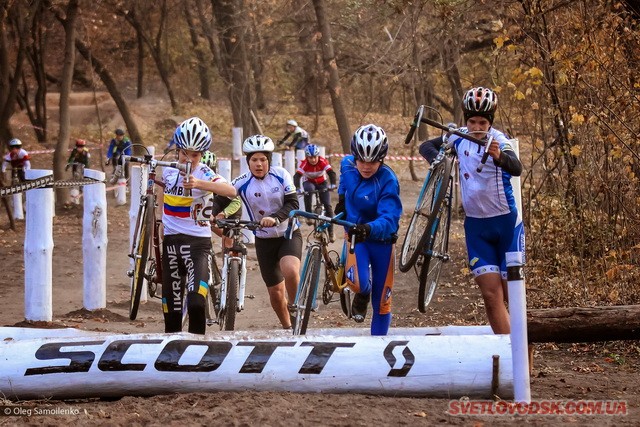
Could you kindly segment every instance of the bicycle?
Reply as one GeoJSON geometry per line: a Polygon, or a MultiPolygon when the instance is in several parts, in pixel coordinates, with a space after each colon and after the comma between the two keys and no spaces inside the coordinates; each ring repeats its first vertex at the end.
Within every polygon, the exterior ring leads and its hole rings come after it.
{"type": "Polygon", "coordinates": [[[321,200],[320,195],[322,193],[331,191],[335,191],[335,188],[330,188],[329,187],[322,189],[318,189],[307,191],[302,190],[298,192],[299,195],[306,196],[311,195],[312,199],[313,213],[320,215],[324,215],[326,214],[325,210],[324,205],[321,200]]]}
{"type": "Polygon", "coordinates": [[[128,161],[148,166],[148,176],[145,191],[141,191],[140,200],[131,249],[129,256],[134,260],[133,270],[128,271],[127,275],[131,278],[131,292],[129,310],[129,319],[135,320],[138,312],[144,280],[147,280],[149,297],[160,297],[156,296],[158,284],[162,287],[162,271],[160,235],[160,229],[161,221],[156,218],[156,196],[155,192],[156,170],[158,166],[178,169],[188,177],[191,172],[191,163],[181,164],[176,161],[168,162],[154,159],[148,152],[142,157],[122,155],[119,160],[123,165],[128,161]]]}
{"type": "MultiPolygon", "coordinates": [[[[337,217],[332,218],[300,210],[292,210],[289,215],[289,225],[285,235],[290,239],[293,229],[293,221],[298,215],[315,221],[316,225],[307,238],[307,253],[304,261],[300,280],[294,301],[289,307],[295,320],[292,325],[293,335],[301,335],[306,333],[311,311],[316,308],[317,291],[320,279],[320,264],[325,263],[325,279],[323,291],[323,301],[325,305],[329,303],[334,292],[340,292],[342,308],[347,316],[351,317],[350,291],[345,280],[344,267],[345,254],[341,257],[333,256],[328,248],[329,241],[328,228],[330,224],[334,224],[349,227],[355,226],[354,223],[342,220],[337,217]],[[328,299],[325,294],[329,295],[328,299]]],[[[351,238],[349,251],[353,252],[355,240],[351,238]]]]}
{"type": "MultiPolygon", "coordinates": [[[[413,266],[419,279],[418,308],[423,314],[432,300],[437,288],[442,265],[450,260],[448,249],[453,194],[454,166],[456,155],[452,142],[448,140],[448,135],[457,135],[487,148],[492,140],[491,136],[482,140],[460,131],[453,125],[444,125],[436,121],[423,117],[425,106],[421,105],[418,109],[404,143],[409,144],[419,124],[424,123],[446,132],[445,141],[438,155],[430,166],[417,200],[401,249],[399,263],[399,270],[407,273],[413,266]]],[[[476,172],[481,171],[488,158],[486,150],[476,172]]]]}
{"type": "Polygon", "coordinates": [[[259,222],[239,219],[228,218],[212,220],[214,224],[223,230],[224,235],[231,238],[233,242],[232,247],[223,247],[223,260],[222,269],[219,273],[221,278],[219,284],[212,287],[211,292],[215,316],[212,323],[217,323],[221,330],[232,331],[235,327],[236,314],[244,309],[247,269],[247,248],[243,240],[242,230],[246,229],[253,231],[261,227],[259,222]]]}

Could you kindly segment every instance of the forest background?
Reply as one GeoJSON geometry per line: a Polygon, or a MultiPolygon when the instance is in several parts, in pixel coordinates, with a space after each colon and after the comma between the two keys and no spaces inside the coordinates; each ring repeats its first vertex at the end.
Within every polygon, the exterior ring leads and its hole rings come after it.
{"type": "MultiPolygon", "coordinates": [[[[0,142],[18,136],[29,149],[56,148],[51,167],[57,180],[62,178],[69,148],[77,138],[84,138],[102,156],[115,127],[124,127],[134,142],[163,148],[180,119],[198,114],[213,128],[215,150],[222,156],[231,155],[230,127],[241,127],[246,136],[260,131],[276,139],[282,136],[286,119],[295,118],[310,132],[312,141],[327,147],[328,153],[348,153],[348,140],[357,126],[371,121],[382,126],[391,137],[393,155],[415,155],[418,147],[402,143],[418,104],[426,104],[436,120],[461,124],[460,99],[466,88],[480,84],[497,90],[500,104],[495,125],[518,139],[525,169],[522,179],[524,215],[527,239],[527,277],[529,307],[554,307],[636,304],[640,301],[640,226],[639,193],[640,155],[639,6],[637,1],[582,0],[457,1],[433,0],[396,1],[318,0],[158,0],[154,1],[84,0],[0,1],[0,142]],[[167,112],[155,122],[140,121],[129,109],[139,99],[155,99],[167,112]],[[69,114],[70,93],[85,92],[94,104],[86,106],[86,114],[95,116],[88,126],[69,114]],[[99,106],[107,95],[115,102],[118,111],[105,111],[99,106]]],[[[433,129],[420,128],[420,139],[436,135],[433,129]]],[[[60,203],[66,201],[65,189],[57,189],[60,203]]],[[[421,180],[410,163],[411,173],[418,186],[421,180]]]]}

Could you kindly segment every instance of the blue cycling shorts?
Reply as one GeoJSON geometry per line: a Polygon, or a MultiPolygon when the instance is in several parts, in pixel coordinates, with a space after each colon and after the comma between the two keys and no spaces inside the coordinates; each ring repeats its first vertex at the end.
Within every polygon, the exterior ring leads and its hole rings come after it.
{"type": "Polygon", "coordinates": [[[488,218],[475,218],[467,217],[464,223],[466,244],[468,253],[469,267],[475,277],[488,273],[500,273],[502,278],[506,280],[506,260],[505,253],[510,252],[522,252],[524,261],[525,241],[523,223],[518,218],[517,210],[504,215],[488,218]]]}

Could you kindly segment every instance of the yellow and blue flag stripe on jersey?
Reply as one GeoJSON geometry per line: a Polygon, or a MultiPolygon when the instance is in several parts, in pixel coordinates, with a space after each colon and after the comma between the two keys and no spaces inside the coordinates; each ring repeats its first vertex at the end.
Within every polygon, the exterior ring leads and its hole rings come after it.
{"type": "Polygon", "coordinates": [[[190,216],[191,205],[193,200],[191,197],[187,197],[165,194],[164,197],[164,211],[165,215],[177,217],[182,218],[189,218],[190,216]]]}

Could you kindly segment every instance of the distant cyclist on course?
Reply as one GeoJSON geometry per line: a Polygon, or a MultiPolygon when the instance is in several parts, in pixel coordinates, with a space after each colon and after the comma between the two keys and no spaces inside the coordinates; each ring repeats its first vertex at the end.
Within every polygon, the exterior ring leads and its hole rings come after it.
{"type": "Polygon", "coordinates": [[[291,142],[286,144],[287,148],[293,148],[296,150],[303,150],[309,143],[309,137],[307,131],[300,127],[296,121],[291,119],[286,122],[286,132],[282,139],[278,141],[278,147],[285,143],[290,136],[292,138],[291,142]]]}

